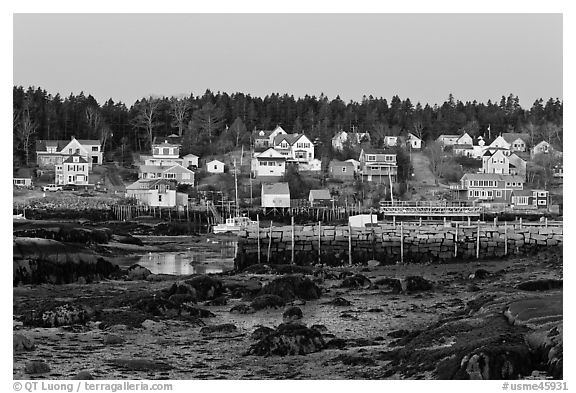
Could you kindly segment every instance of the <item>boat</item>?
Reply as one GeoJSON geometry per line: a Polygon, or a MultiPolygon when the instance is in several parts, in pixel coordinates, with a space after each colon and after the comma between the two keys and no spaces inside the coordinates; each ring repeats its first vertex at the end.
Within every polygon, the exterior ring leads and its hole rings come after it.
{"type": "Polygon", "coordinates": [[[253,221],[248,217],[242,216],[242,217],[239,216],[235,217],[226,218],[225,223],[215,225],[213,228],[213,234],[232,233],[237,233],[242,229],[257,225],[257,221],[253,221]]]}

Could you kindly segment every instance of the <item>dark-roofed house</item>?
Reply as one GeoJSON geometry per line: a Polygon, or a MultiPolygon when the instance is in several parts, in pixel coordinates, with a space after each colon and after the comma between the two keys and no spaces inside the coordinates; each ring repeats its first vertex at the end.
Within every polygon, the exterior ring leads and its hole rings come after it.
{"type": "Polygon", "coordinates": [[[364,148],[361,151],[359,159],[360,165],[360,174],[365,181],[383,183],[391,181],[395,183],[397,175],[397,168],[396,155],[393,150],[386,149],[364,148]]]}
{"type": "Polygon", "coordinates": [[[442,134],[435,140],[443,146],[452,146],[457,143],[457,142],[460,137],[460,135],[446,134],[442,134]]]}
{"type": "Polygon", "coordinates": [[[274,149],[285,157],[286,155],[288,162],[307,163],[314,160],[314,145],[310,139],[303,134],[294,133],[296,134],[281,134],[274,137],[274,149]]]}
{"type": "Polygon", "coordinates": [[[275,150],[270,148],[261,153],[255,153],[253,160],[252,158],[251,167],[252,173],[258,178],[276,178],[284,176],[286,169],[286,157],[275,150]]]}
{"type": "Polygon", "coordinates": [[[329,164],[329,178],[336,179],[346,181],[350,181],[354,180],[355,176],[355,167],[353,162],[345,161],[341,161],[333,159],[329,164]]]}
{"type": "Polygon", "coordinates": [[[320,189],[316,190],[310,190],[309,195],[309,202],[312,207],[316,206],[316,207],[320,206],[327,207],[331,206],[332,198],[328,189],[320,189]]]}
{"type": "Polygon", "coordinates": [[[274,138],[278,135],[287,133],[278,125],[273,131],[265,130],[259,130],[253,131],[252,136],[254,147],[256,151],[261,151],[274,146],[274,138]]]}
{"type": "Polygon", "coordinates": [[[89,184],[89,180],[88,176],[89,170],[89,163],[81,154],[76,153],[69,156],[59,165],[55,165],[55,184],[60,185],[72,184],[77,185],[85,185],[89,184]]]}
{"type": "Polygon", "coordinates": [[[60,140],[37,140],[36,146],[37,165],[41,168],[51,168],[56,165],[61,165],[67,157],[73,154],[77,154],[83,157],[87,162],[91,170],[93,164],[102,165],[103,155],[100,140],[78,140],[72,137],[70,141],[60,140]]]}
{"type": "Polygon", "coordinates": [[[264,183],[262,184],[261,199],[261,203],[262,207],[267,208],[290,208],[290,192],[288,183],[283,182],[281,183],[269,183],[271,184],[264,183]]]}
{"type": "Polygon", "coordinates": [[[528,143],[530,139],[529,135],[525,133],[502,133],[502,137],[509,145],[509,149],[513,152],[520,151],[518,152],[523,152],[527,151],[528,143]]]}
{"type": "Polygon", "coordinates": [[[13,178],[13,185],[19,187],[32,187],[32,171],[28,168],[19,168],[15,170],[14,169],[13,178]]]}
{"type": "Polygon", "coordinates": [[[512,192],[511,202],[512,206],[516,208],[531,209],[543,209],[548,208],[549,192],[545,190],[516,190],[512,192]]]}

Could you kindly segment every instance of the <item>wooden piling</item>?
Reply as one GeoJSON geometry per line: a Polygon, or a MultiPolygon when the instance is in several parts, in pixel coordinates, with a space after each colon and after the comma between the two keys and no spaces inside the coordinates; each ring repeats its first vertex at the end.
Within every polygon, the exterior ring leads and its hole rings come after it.
{"type": "Polygon", "coordinates": [[[294,216],[292,216],[291,219],[291,263],[294,264],[295,262],[295,233],[294,216]]]}
{"type": "Polygon", "coordinates": [[[504,255],[507,256],[508,254],[508,245],[507,228],[507,222],[504,222],[504,239],[505,243],[504,250],[504,255]]]}
{"type": "Polygon", "coordinates": [[[478,220],[477,233],[476,250],[476,259],[479,259],[480,253],[480,220],[478,220]]]}
{"type": "Polygon", "coordinates": [[[261,258],[260,239],[260,225],[259,216],[257,213],[257,240],[258,258],[258,264],[262,263],[261,262],[261,258]]]}
{"type": "Polygon", "coordinates": [[[404,261],[404,254],[403,235],[403,223],[401,220],[400,225],[400,252],[401,262],[403,265],[404,261]]]}
{"type": "Polygon", "coordinates": [[[319,220],[318,225],[318,263],[321,264],[321,223],[319,220]]]}
{"type": "Polygon", "coordinates": [[[270,223],[269,236],[268,248],[267,253],[267,262],[270,263],[271,246],[272,240],[272,235],[273,223],[271,219],[270,223]]]}
{"type": "Polygon", "coordinates": [[[522,217],[520,217],[519,222],[519,229],[522,229],[522,217]]]}
{"type": "Polygon", "coordinates": [[[455,259],[457,257],[458,247],[458,228],[459,224],[457,221],[455,227],[454,245],[454,255],[455,259]]]}
{"type": "Polygon", "coordinates": [[[352,265],[352,228],[349,222],[348,227],[348,249],[349,261],[349,265],[352,265]]]}

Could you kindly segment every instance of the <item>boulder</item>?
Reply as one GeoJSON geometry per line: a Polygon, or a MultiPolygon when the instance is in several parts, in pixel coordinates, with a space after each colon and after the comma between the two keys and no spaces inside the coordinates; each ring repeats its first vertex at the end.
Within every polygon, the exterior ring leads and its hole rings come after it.
{"type": "Polygon", "coordinates": [[[211,277],[207,275],[200,275],[185,281],[185,283],[191,286],[196,292],[197,297],[199,301],[212,300],[223,295],[223,286],[222,281],[216,278],[211,277]]]}
{"type": "Polygon", "coordinates": [[[127,278],[130,280],[144,280],[151,274],[152,274],[150,270],[137,264],[134,264],[127,269],[127,278]]]}
{"type": "Polygon", "coordinates": [[[271,328],[263,326],[259,326],[252,332],[251,337],[254,340],[260,340],[267,336],[268,335],[274,332],[275,330],[271,328]]]}
{"type": "Polygon", "coordinates": [[[427,291],[433,289],[433,285],[430,281],[423,278],[419,276],[407,276],[403,282],[404,291],[410,293],[420,291],[427,291]]]}
{"type": "Polygon", "coordinates": [[[298,307],[292,306],[294,307],[289,307],[283,314],[283,320],[285,323],[297,321],[302,319],[303,315],[302,310],[298,307]]]}
{"type": "Polygon", "coordinates": [[[328,302],[324,303],[325,304],[331,305],[339,307],[346,306],[350,306],[351,304],[351,302],[341,297],[337,297],[332,300],[328,302]]]}
{"type": "Polygon", "coordinates": [[[13,350],[15,353],[18,352],[31,351],[35,349],[35,345],[33,341],[29,338],[22,334],[17,333],[13,335],[13,350]]]}
{"type": "Polygon", "coordinates": [[[84,324],[89,321],[94,314],[94,310],[73,304],[65,304],[38,311],[36,310],[31,310],[23,315],[23,324],[27,326],[44,327],[55,327],[72,325],[77,324],[84,324]]]}
{"type": "Polygon", "coordinates": [[[173,303],[166,299],[154,295],[152,296],[147,296],[138,300],[134,305],[134,308],[138,309],[146,313],[156,316],[163,316],[168,314],[172,315],[176,315],[181,309],[180,305],[173,303]]]}
{"type": "Polygon", "coordinates": [[[128,234],[114,234],[111,236],[111,240],[120,243],[124,244],[128,244],[141,246],[144,244],[143,243],[140,239],[128,234]]]}
{"type": "Polygon", "coordinates": [[[43,374],[48,373],[50,372],[50,368],[48,364],[41,360],[33,360],[26,363],[24,371],[28,374],[43,374]]]}
{"type": "Polygon", "coordinates": [[[182,282],[175,282],[168,288],[162,291],[165,297],[169,299],[175,295],[187,295],[191,297],[195,300],[198,298],[196,290],[190,285],[186,283],[182,282]]]}
{"type": "Polygon", "coordinates": [[[246,353],[246,355],[271,356],[304,355],[315,352],[321,351],[326,345],[320,332],[316,330],[308,328],[303,325],[289,323],[291,324],[281,324],[274,332],[269,334],[256,343],[252,345],[246,353]]]}
{"type": "Polygon", "coordinates": [[[125,339],[123,337],[111,334],[107,334],[103,339],[103,344],[106,345],[120,345],[124,343],[125,341],[125,339]]]}
{"type": "Polygon", "coordinates": [[[225,296],[221,296],[217,298],[216,298],[213,300],[208,301],[203,304],[206,306],[222,306],[227,305],[227,299],[225,296]]]}
{"type": "Polygon", "coordinates": [[[517,285],[518,289],[526,291],[544,291],[556,289],[561,289],[563,286],[563,280],[553,279],[542,279],[538,280],[525,281],[517,285]]]}
{"type": "Polygon", "coordinates": [[[284,307],[285,303],[284,299],[280,296],[268,294],[265,294],[255,297],[249,306],[255,310],[260,310],[266,308],[275,308],[284,307]]]}
{"type": "Polygon", "coordinates": [[[92,380],[94,379],[90,372],[86,371],[79,371],[75,376],[70,379],[75,380],[92,380]]]}
{"type": "Polygon", "coordinates": [[[255,264],[249,266],[242,270],[242,273],[259,274],[270,274],[271,270],[270,266],[263,264],[255,264]]]}
{"type": "Polygon", "coordinates": [[[367,261],[367,265],[370,267],[375,267],[380,265],[380,262],[376,260],[372,260],[374,259],[367,261]]]}
{"type": "Polygon", "coordinates": [[[211,311],[197,307],[189,306],[185,304],[183,306],[183,310],[189,314],[191,316],[199,318],[209,318],[217,316],[211,312],[211,311]]]}
{"type": "Polygon", "coordinates": [[[108,361],[109,364],[116,366],[120,368],[132,371],[164,371],[171,370],[173,367],[165,362],[147,359],[113,359],[108,361]]]}
{"type": "Polygon", "coordinates": [[[372,283],[368,278],[363,275],[359,274],[349,277],[345,278],[341,284],[341,287],[346,288],[358,288],[367,289],[371,287],[372,283]]]}
{"type": "Polygon", "coordinates": [[[228,323],[227,324],[213,325],[205,326],[200,329],[200,333],[204,335],[207,335],[215,333],[231,333],[236,332],[237,328],[234,324],[228,323]]]}
{"type": "Polygon", "coordinates": [[[315,300],[321,297],[321,289],[313,282],[308,278],[301,275],[287,275],[275,279],[263,287],[259,294],[260,295],[268,294],[280,296],[286,301],[291,301],[295,299],[315,300]]]}
{"type": "Polygon", "coordinates": [[[232,307],[230,310],[230,313],[245,314],[251,314],[256,312],[256,310],[249,305],[247,304],[242,303],[232,307]]]}

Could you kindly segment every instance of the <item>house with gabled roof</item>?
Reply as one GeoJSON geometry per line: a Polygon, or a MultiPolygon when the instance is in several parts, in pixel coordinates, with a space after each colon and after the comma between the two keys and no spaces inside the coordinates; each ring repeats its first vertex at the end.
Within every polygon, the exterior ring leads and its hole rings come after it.
{"type": "Polygon", "coordinates": [[[412,133],[408,133],[406,144],[412,149],[416,149],[417,150],[422,148],[422,139],[412,133]]]}
{"type": "Polygon", "coordinates": [[[103,163],[103,154],[100,140],[95,140],[83,139],[77,140],[73,135],[69,141],[63,140],[36,140],[36,149],[37,165],[41,168],[51,168],[56,165],[61,165],[66,158],[73,154],[77,154],[83,157],[87,161],[90,170],[94,164],[99,165],[103,163]]]}
{"type": "Polygon", "coordinates": [[[448,146],[452,146],[457,143],[457,142],[460,137],[460,135],[450,134],[442,134],[435,140],[444,147],[448,146]]]}
{"type": "Polygon", "coordinates": [[[342,151],[346,142],[350,139],[352,144],[359,145],[363,142],[370,142],[371,138],[369,132],[363,132],[361,133],[357,132],[353,132],[339,131],[332,139],[332,146],[334,150],[338,151],[342,151]]]}
{"type": "Polygon", "coordinates": [[[359,157],[360,167],[360,174],[363,180],[371,182],[372,181],[382,183],[391,181],[395,183],[397,176],[397,170],[396,153],[390,149],[379,149],[368,147],[362,149],[359,157]]]}
{"type": "Polygon", "coordinates": [[[549,202],[549,191],[540,189],[536,189],[532,190],[517,190],[513,191],[511,199],[511,203],[513,208],[525,209],[544,209],[548,208],[549,202]]]}
{"type": "Polygon", "coordinates": [[[562,157],[561,145],[560,147],[556,147],[551,144],[548,142],[543,140],[537,144],[531,149],[530,154],[532,159],[538,154],[551,154],[558,157],[562,157]]]}
{"type": "Polygon", "coordinates": [[[307,163],[314,160],[314,144],[306,135],[295,133],[293,134],[283,134],[277,135],[274,139],[274,149],[281,154],[286,157],[288,162],[307,163]]]}
{"type": "Polygon", "coordinates": [[[290,208],[290,192],[288,183],[284,182],[280,182],[278,183],[262,183],[261,200],[261,206],[265,208],[290,208]]]}
{"type": "Polygon", "coordinates": [[[332,201],[332,197],[328,189],[316,189],[314,190],[310,190],[309,194],[309,198],[310,206],[312,207],[317,206],[315,207],[322,206],[327,207],[331,205],[332,201]]]}
{"type": "Polygon", "coordinates": [[[255,153],[251,163],[251,170],[255,177],[259,178],[264,177],[279,177],[284,176],[286,169],[286,162],[287,158],[272,148],[268,148],[267,150],[261,153],[255,153]]]}
{"type": "Polygon", "coordinates": [[[508,156],[504,154],[502,150],[498,149],[492,152],[487,150],[482,157],[482,167],[480,170],[481,173],[489,173],[506,174],[510,174],[510,161],[508,156]]]}
{"type": "Polygon", "coordinates": [[[464,191],[464,195],[467,199],[485,202],[510,203],[512,192],[518,190],[523,190],[525,180],[519,176],[491,173],[465,173],[461,179],[459,186],[450,188],[464,191]]]}
{"type": "Polygon", "coordinates": [[[354,163],[349,161],[341,161],[334,159],[329,162],[329,178],[345,181],[350,181],[354,180],[356,171],[354,163]]]}
{"type": "Polygon", "coordinates": [[[177,185],[175,181],[164,179],[139,179],[138,181],[126,187],[126,197],[135,199],[140,204],[155,207],[168,207],[183,206],[187,205],[187,194],[176,192],[177,185]]]}
{"type": "Polygon", "coordinates": [[[527,151],[529,140],[530,142],[530,136],[526,133],[503,133],[502,138],[508,143],[510,151],[514,152],[518,151],[519,152],[523,152],[527,151]]]}
{"type": "Polygon", "coordinates": [[[225,163],[221,161],[215,159],[206,163],[206,171],[209,173],[224,173],[225,169],[225,163]]]}
{"type": "Polygon", "coordinates": [[[455,145],[473,145],[473,138],[466,132],[463,134],[456,140],[455,145]]]}
{"type": "Polygon", "coordinates": [[[143,165],[139,167],[139,174],[138,172],[139,179],[149,180],[154,179],[162,179],[173,180],[180,184],[188,184],[193,185],[195,173],[189,169],[182,166],[182,165],[177,164],[175,165],[143,165]]]}
{"type": "Polygon", "coordinates": [[[89,162],[79,153],[75,153],[67,157],[60,165],[55,165],[55,184],[60,185],[72,184],[77,185],[89,185],[89,162]]]}
{"type": "Polygon", "coordinates": [[[281,126],[277,126],[274,130],[268,131],[270,130],[256,130],[252,132],[252,137],[255,150],[267,149],[274,146],[274,138],[278,135],[287,134],[281,126]]]}

